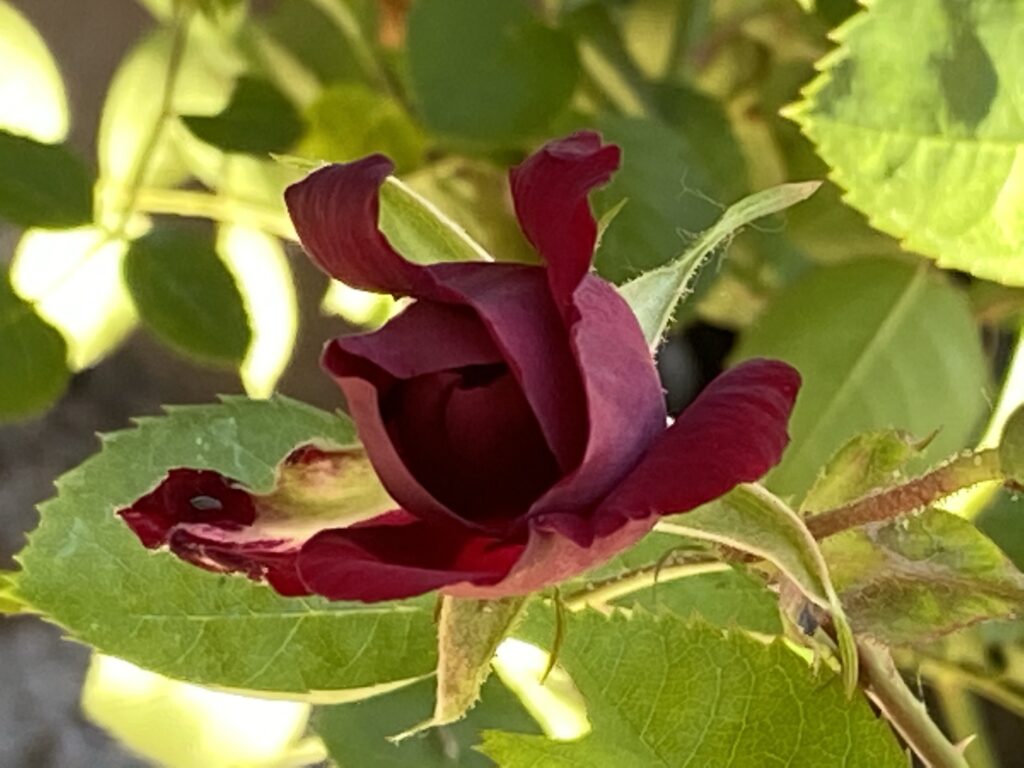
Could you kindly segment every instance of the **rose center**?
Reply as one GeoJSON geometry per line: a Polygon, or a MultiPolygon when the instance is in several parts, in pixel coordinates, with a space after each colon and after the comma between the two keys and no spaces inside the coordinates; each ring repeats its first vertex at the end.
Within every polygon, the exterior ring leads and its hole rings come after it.
{"type": "Polygon", "coordinates": [[[415,377],[401,383],[384,402],[384,418],[394,442],[410,470],[432,495],[462,517],[479,522],[514,518],[558,478],[557,464],[544,438],[536,418],[508,367],[504,363],[469,366],[456,370],[415,377]]]}

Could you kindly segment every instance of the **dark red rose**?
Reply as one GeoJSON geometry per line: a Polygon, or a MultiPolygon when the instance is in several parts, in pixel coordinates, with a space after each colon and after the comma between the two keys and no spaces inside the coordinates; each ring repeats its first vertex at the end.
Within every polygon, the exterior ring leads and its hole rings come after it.
{"type": "MultiPolygon", "coordinates": [[[[368,457],[397,508],[352,526],[326,526],[310,535],[274,538],[263,534],[261,501],[212,473],[179,470],[123,515],[147,546],[169,545],[180,556],[205,567],[262,577],[283,594],[312,593],[335,599],[373,601],[405,597],[437,589],[456,596],[495,597],[529,592],[572,576],[613,556],[649,532],[660,515],[687,511],[761,476],[778,461],[788,440],[786,426],[799,385],[799,375],[784,362],[751,360],[719,376],[670,427],[652,357],[631,310],[611,285],[589,273],[597,229],[587,201],[588,191],[606,182],[619,164],[619,150],[588,131],[546,145],[509,174],[519,223],[547,266],[500,263],[415,264],[397,253],[378,229],[379,188],[394,166],[382,155],[320,169],[286,191],[287,205],[306,251],[326,273],[352,286],[416,299],[406,310],[375,333],[334,339],[325,350],[322,364],[343,390],[368,457]]],[[[298,452],[289,461],[301,465],[309,458],[298,452]]]]}

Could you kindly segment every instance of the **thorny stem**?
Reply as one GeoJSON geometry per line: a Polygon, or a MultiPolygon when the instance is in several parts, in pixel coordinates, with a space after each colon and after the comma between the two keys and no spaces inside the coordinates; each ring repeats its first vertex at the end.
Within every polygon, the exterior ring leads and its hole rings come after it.
{"type": "Polygon", "coordinates": [[[959,490],[982,482],[1003,480],[1003,475],[998,453],[994,448],[960,456],[932,471],[904,484],[884,489],[840,507],[812,516],[806,520],[807,527],[816,540],[820,540],[849,529],[871,523],[885,521],[922,508],[959,490]]]}
{"type": "Polygon", "coordinates": [[[863,639],[857,641],[863,686],[868,694],[880,708],[887,719],[928,768],[970,768],[960,748],[949,741],[926,711],[924,704],[914,695],[901,676],[888,650],[863,639]]]}

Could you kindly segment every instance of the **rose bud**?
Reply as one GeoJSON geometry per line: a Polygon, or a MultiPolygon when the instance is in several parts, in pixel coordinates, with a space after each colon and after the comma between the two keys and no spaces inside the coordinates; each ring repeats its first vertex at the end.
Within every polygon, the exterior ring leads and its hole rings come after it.
{"type": "Polygon", "coordinates": [[[367,456],[394,504],[389,511],[354,525],[330,525],[293,537],[264,535],[263,501],[221,477],[219,488],[205,473],[171,474],[161,488],[121,513],[148,547],[168,544],[178,555],[204,566],[263,579],[283,594],[314,593],[331,599],[373,601],[407,597],[437,589],[454,596],[495,597],[527,593],[571,577],[612,557],[644,536],[662,515],[684,512],[719,497],[740,483],[756,481],[778,462],[788,440],[786,425],[801,381],[795,370],[779,361],[751,360],[717,377],[669,427],[657,371],[637,320],[613,286],[589,272],[598,230],[587,201],[588,191],[606,182],[619,165],[619,150],[589,131],[546,144],[509,174],[518,222],[545,265],[469,262],[418,265],[398,254],[378,228],[379,188],[394,166],[383,155],[321,168],[287,190],[287,206],[306,251],[325,272],[350,286],[414,299],[404,311],[376,332],[332,340],[325,349],[322,364],[343,390],[367,456]]]}

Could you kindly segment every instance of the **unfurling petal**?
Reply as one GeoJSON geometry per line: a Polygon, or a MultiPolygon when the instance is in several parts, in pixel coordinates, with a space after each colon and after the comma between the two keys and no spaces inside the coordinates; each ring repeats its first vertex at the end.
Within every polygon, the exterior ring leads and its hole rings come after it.
{"type": "Polygon", "coordinates": [[[800,376],[791,366],[776,360],[754,359],[743,363],[716,378],[651,447],[641,462],[617,489],[602,503],[595,520],[597,536],[613,529],[624,520],[684,512],[719,497],[740,483],[757,481],[778,463],[788,442],[787,425],[800,385],[800,376]]]}
{"type": "Polygon", "coordinates": [[[587,194],[592,189],[607,182],[619,165],[620,156],[619,147],[612,145],[602,146],[600,135],[589,131],[581,131],[565,138],[548,143],[510,172],[511,189],[517,215],[524,233],[546,262],[552,294],[561,308],[567,306],[574,291],[590,268],[597,235],[597,226],[590,209],[587,194]]]}
{"type": "Polygon", "coordinates": [[[500,581],[523,552],[523,544],[478,535],[464,528],[438,528],[415,518],[403,511],[396,511],[356,526],[322,532],[308,542],[299,554],[298,567],[303,583],[313,592],[333,600],[356,600],[372,602],[409,597],[456,583],[467,582],[485,585],[500,581]]]}
{"type": "Polygon", "coordinates": [[[305,250],[325,272],[348,285],[364,290],[402,295],[424,296],[431,293],[431,279],[425,269],[408,261],[394,250],[379,228],[379,189],[384,180],[394,169],[393,163],[383,155],[376,154],[350,163],[328,165],[286,189],[285,199],[290,216],[305,250]]]}
{"type": "Polygon", "coordinates": [[[633,469],[652,443],[665,429],[666,414],[660,381],[641,330],[632,312],[612,286],[596,277],[587,276],[573,298],[579,318],[571,330],[571,342],[583,381],[583,397],[588,411],[589,429],[585,455],[578,468],[564,476],[530,511],[530,516],[542,527],[557,531],[585,547],[595,535],[590,512],[633,469]]]}

